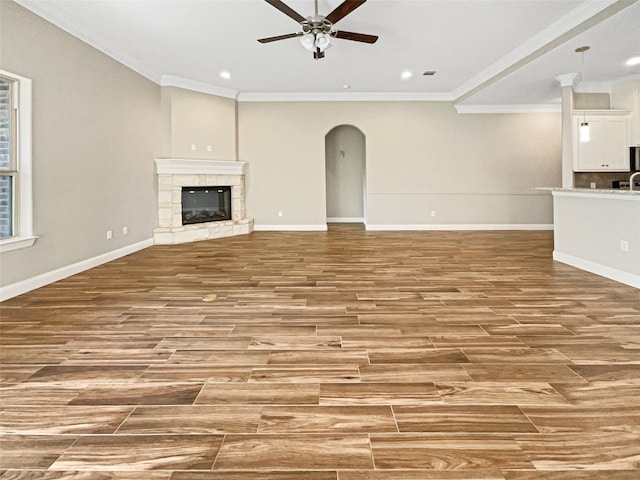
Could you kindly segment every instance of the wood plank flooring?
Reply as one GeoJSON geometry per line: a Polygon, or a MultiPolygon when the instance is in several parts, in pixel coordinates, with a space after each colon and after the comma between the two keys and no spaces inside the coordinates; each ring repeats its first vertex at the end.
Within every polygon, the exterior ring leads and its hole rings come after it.
{"type": "Polygon", "coordinates": [[[366,232],[358,225],[332,225],[328,232],[254,233],[250,235],[174,246],[156,246],[1,303],[0,396],[0,479],[299,480],[585,480],[640,479],[640,291],[552,261],[551,232],[366,232]]]}

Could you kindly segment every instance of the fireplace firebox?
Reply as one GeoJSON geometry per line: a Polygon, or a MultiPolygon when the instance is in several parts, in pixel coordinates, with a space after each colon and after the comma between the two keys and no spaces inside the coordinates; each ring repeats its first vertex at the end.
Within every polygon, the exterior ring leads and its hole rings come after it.
{"type": "Polygon", "coordinates": [[[182,225],[232,220],[231,204],[231,186],[214,186],[206,187],[198,186],[190,187],[186,186],[182,188],[182,225]]]}

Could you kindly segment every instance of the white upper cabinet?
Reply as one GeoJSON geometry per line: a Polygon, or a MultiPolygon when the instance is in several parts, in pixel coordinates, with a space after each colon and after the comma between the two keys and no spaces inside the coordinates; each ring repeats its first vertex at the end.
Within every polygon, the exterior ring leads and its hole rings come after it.
{"type": "Polygon", "coordinates": [[[573,161],[574,171],[581,172],[614,171],[621,172],[630,170],[629,152],[630,138],[630,123],[629,112],[614,111],[610,110],[597,113],[574,111],[573,122],[573,161]],[[589,125],[590,131],[590,142],[579,142],[579,125],[586,120],[589,125]]]}

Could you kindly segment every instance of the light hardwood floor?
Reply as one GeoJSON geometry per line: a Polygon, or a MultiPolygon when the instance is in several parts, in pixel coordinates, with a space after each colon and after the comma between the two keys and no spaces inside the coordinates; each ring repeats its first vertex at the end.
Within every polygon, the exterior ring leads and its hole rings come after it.
{"type": "Polygon", "coordinates": [[[325,232],[285,233],[257,232],[250,235],[174,246],[156,246],[2,303],[0,479],[301,480],[495,480],[640,479],[640,291],[552,261],[551,232],[365,232],[359,227],[342,225],[325,232]]]}

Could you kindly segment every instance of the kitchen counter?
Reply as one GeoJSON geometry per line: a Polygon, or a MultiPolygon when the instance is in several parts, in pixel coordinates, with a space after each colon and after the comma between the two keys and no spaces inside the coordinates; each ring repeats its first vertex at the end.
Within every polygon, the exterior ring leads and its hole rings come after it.
{"type": "Polygon", "coordinates": [[[559,192],[569,193],[570,194],[579,194],[600,195],[607,194],[636,197],[635,198],[640,200],[640,189],[632,191],[628,189],[598,189],[576,188],[548,187],[540,187],[535,190],[544,191],[551,191],[554,195],[559,192]]]}
{"type": "Polygon", "coordinates": [[[537,190],[550,191],[553,196],[554,226],[554,245],[553,258],[557,261],[597,274],[640,289],[640,192],[620,189],[591,189],[542,187],[537,190]]]}

